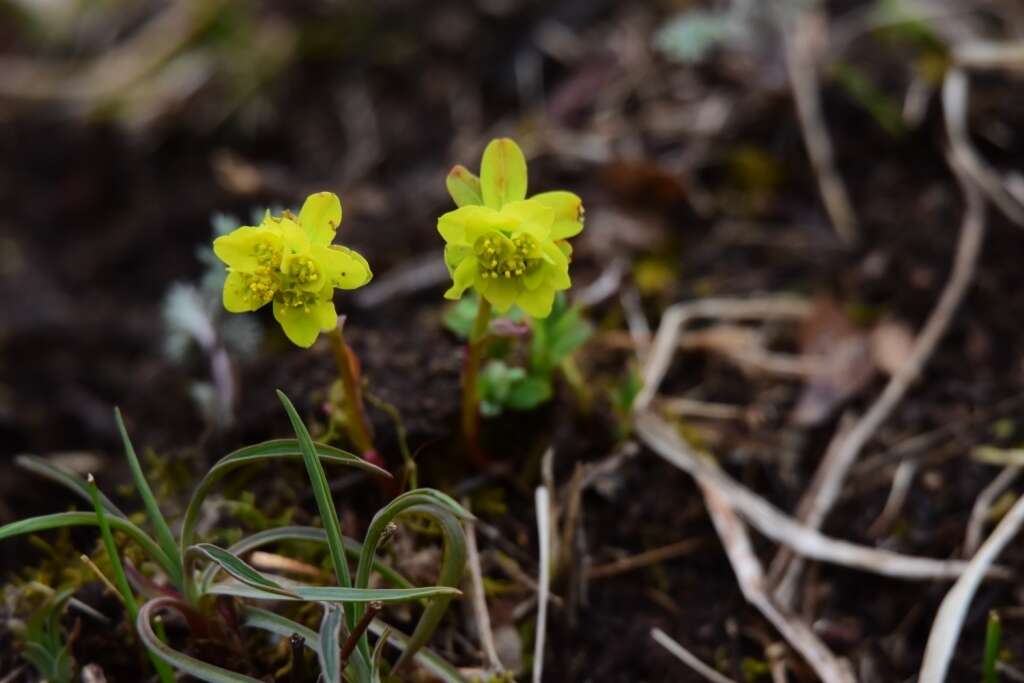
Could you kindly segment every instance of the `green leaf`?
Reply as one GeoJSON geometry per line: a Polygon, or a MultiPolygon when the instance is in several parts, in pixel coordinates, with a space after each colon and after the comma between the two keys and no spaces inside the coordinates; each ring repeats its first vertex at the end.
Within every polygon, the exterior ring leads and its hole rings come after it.
{"type": "Polygon", "coordinates": [[[156,657],[178,670],[207,683],[262,683],[261,680],[221,668],[175,650],[162,641],[152,628],[152,618],[157,610],[170,608],[180,610],[180,602],[172,598],[157,598],[147,602],[140,608],[136,624],[136,630],[147,649],[156,657]]]}
{"type": "Polygon", "coordinates": [[[527,377],[512,386],[506,400],[506,406],[516,410],[531,410],[551,399],[553,391],[550,381],[540,377],[527,377]]]}
{"type": "Polygon", "coordinates": [[[457,165],[451,170],[446,178],[446,187],[455,204],[459,207],[470,205],[483,205],[483,201],[480,178],[461,165],[457,165]]]}
{"type": "MultiPolygon", "coordinates": [[[[95,512],[64,512],[25,519],[0,527],[0,540],[20,535],[29,534],[58,528],[78,526],[97,526],[99,522],[95,512]]],[[[130,521],[119,517],[109,517],[107,521],[113,529],[126,534],[144,550],[146,554],[159,564],[165,573],[172,577],[181,573],[181,567],[170,560],[146,532],[130,521]]]]}
{"type": "Polygon", "coordinates": [[[271,611],[251,606],[243,606],[245,618],[243,625],[249,627],[264,630],[286,638],[296,633],[303,638],[307,647],[319,655],[320,651],[319,637],[317,633],[305,626],[271,611]]]}
{"type": "MultiPolygon", "coordinates": [[[[30,455],[20,455],[15,458],[15,464],[27,470],[64,486],[91,504],[91,497],[86,481],[76,474],[54,465],[39,457],[30,455]]],[[[128,517],[106,496],[100,491],[99,496],[105,510],[111,514],[123,518],[128,517]]]]}
{"type": "MultiPolygon", "coordinates": [[[[242,539],[227,549],[234,556],[241,556],[254,550],[277,542],[298,541],[313,542],[323,544],[327,543],[326,532],[321,528],[297,526],[290,526],[264,530],[242,539]]],[[[407,588],[414,587],[405,577],[384,562],[375,559],[372,569],[393,587],[407,588]]],[[[199,584],[201,592],[205,592],[206,588],[218,572],[218,566],[212,563],[203,571],[199,584]]],[[[352,539],[344,538],[346,556],[358,559],[362,549],[362,544],[352,539]]]]}
{"type": "Polygon", "coordinates": [[[191,563],[193,559],[199,556],[207,558],[236,579],[248,585],[265,592],[280,594],[290,598],[299,598],[296,594],[267,577],[230,552],[211,544],[204,543],[191,546],[186,553],[187,565],[191,574],[191,563]]]}
{"type": "MultiPolygon", "coordinates": [[[[344,551],[344,541],[328,482],[314,444],[304,424],[298,415],[292,403],[284,393],[278,390],[277,394],[287,413],[298,440],[304,463],[313,488],[314,494],[325,531],[332,561],[339,584],[343,587],[351,587],[352,583],[344,551]]],[[[353,628],[356,621],[349,619],[349,628],[353,628]]]]}
{"type": "Polygon", "coordinates": [[[386,603],[401,603],[427,598],[445,597],[449,598],[461,595],[460,590],[447,586],[436,586],[399,589],[373,589],[330,586],[317,586],[294,584],[289,582],[287,586],[294,596],[265,591],[242,583],[216,583],[209,587],[207,593],[211,595],[225,595],[244,598],[273,601],[302,601],[363,604],[374,601],[380,601],[386,603]]]}
{"type": "MultiPolygon", "coordinates": [[[[187,507],[181,530],[181,554],[195,542],[195,528],[199,518],[203,502],[216,483],[229,473],[242,466],[274,459],[300,459],[303,455],[298,439],[280,439],[245,447],[235,451],[222,458],[210,469],[197,486],[187,507]]],[[[375,474],[390,477],[388,472],[348,452],[321,444],[313,444],[316,455],[322,462],[351,466],[375,474]]],[[[185,577],[190,581],[192,577],[185,577]]]]}
{"type": "MultiPolygon", "coordinates": [[[[444,683],[469,683],[467,679],[454,667],[442,657],[426,647],[417,649],[413,657],[416,662],[432,673],[444,683]]],[[[390,629],[389,643],[405,652],[408,648],[410,637],[389,626],[380,619],[376,619],[371,622],[368,630],[379,637],[386,629],[390,629]]]]}
{"type": "Polygon", "coordinates": [[[163,551],[176,565],[176,569],[170,578],[175,585],[180,586],[182,581],[182,572],[181,568],[182,558],[178,545],[160,509],[149,485],[144,475],[139,461],[126,429],[119,408],[114,408],[115,420],[122,439],[127,460],[128,460],[135,486],[143,502],[148,517],[154,528],[157,542],[163,551]]]}
{"type": "Polygon", "coordinates": [[[123,600],[132,619],[138,615],[138,608],[134,594],[127,580],[121,560],[119,551],[114,540],[106,513],[100,501],[98,489],[95,482],[90,476],[88,485],[104,547],[112,566],[114,583],[123,600]]]}
{"type": "Polygon", "coordinates": [[[344,611],[336,605],[330,603],[326,603],[318,637],[320,645],[318,653],[322,677],[325,683],[342,683],[341,650],[341,642],[342,628],[344,621],[344,611]]]}

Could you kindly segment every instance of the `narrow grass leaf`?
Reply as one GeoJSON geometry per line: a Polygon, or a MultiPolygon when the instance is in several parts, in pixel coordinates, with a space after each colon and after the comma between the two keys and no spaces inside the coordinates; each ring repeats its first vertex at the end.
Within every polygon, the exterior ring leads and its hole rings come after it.
{"type": "Polygon", "coordinates": [[[336,605],[329,603],[325,603],[323,616],[318,637],[320,645],[319,652],[319,660],[324,683],[342,683],[341,654],[341,638],[344,619],[344,611],[336,605]]]}
{"type": "MultiPolygon", "coordinates": [[[[467,679],[454,667],[439,655],[427,648],[419,648],[414,656],[415,661],[433,674],[444,683],[469,683],[467,679]]],[[[380,619],[375,619],[370,625],[368,630],[381,638],[385,631],[390,629],[388,643],[402,651],[407,648],[409,637],[389,626],[380,619]]]]}
{"type": "Polygon", "coordinates": [[[182,558],[176,541],[161,511],[143,472],[138,458],[127,432],[120,410],[115,408],[115,419],[120,433],[135,486],[143,502],[148,517],[154,528],[157,542],[167,556],[179,567],[173,578],[180,584],[182,558]]]}
{"type": "Polygon", "coordinates": [[[421,587],[408,589],[365,589],[331,586],[313,586],[288,584],[288,588],[295,596],[290,596],[262,590],[242,583],[221,582],[213,584],[208,590],[207,594],[273,601],[305,601],[365,604],[374,601],[389,603],[407,602],[427,598],[461,596],[461,591],[452,587],[442,586],[421,587]]]}
{"type": "MultiPolygon", "coordinates": [[[[77,475],[62,468],[54,465],[39,457],[30,455],[20,455],[15,458],[15,464],[20,467],[57,483],[69,489],[91,504],[91,498],[88,486],[85,480],[77,475]]],[[[123,518],[127,517],[106,495],[100,492],[100,500],[105,510],[111,515],[123,518]]]]}
{"type": "Polygon", "coordinates": [[[296,594],[264,575],[230,552],[211,544],[204,543],[191,546],[186,553],[187,561],[199,556],[207,558],[230,575],[245,584],[264,592],[277,593],[292,598],[299,598],[296,594]]]}

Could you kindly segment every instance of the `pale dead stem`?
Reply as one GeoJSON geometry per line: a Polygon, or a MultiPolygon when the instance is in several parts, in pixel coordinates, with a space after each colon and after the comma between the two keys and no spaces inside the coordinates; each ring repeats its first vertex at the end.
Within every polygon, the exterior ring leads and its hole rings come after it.
{"type": "Polygon", "coordinates": [[[735,513],[729,499],[716,484],[701,479],[700,483],[709,514],[726,551],[744,597],[761,612],[805,659],[822,681],[829,683],[856,683],[848,663],[837,658],[809,627],[795,615],[787,612],[773,601],[766,591],[763,569],[753,550],[745,525],[735,513]]]}
{"type": "Polygon", "coordinates": [[[1005,467],[981,493],[976,500],[970,515],[964,543],[964,557],[970,557],[974,554],[981,542],[981,537],[984,525],[994,501],[1018,478],[1022,470],[1021,465],[1010,465],[1005,467]]]}
{"type": "Polygon", "coordinates": [[[539,581],[538,604],[533,663],[533,683],[540,683],[542,679],[547,620],[547,616],[550,588],[551,560],[551,504],[548,487],[538,486],[535,493],[536,514],[538,527],[539,559],[539,581]]]}
{"type": "MultiPolygon", "coordinates": [[[[962,186],[966,204],[951,274],[934,308],[916,339],[907,360],[891,377],[885,388],[868,410],[854,425],[845,436],[836,442],[822,462],[798,507],[798,517],[807,528],[819,529],[838,498],[849,471],[864,447],[882,424],[893,412],[917,378],[948,328],[952,318],[972,281],[983,242],[986,225],[985,203],[973,183],[963,181],[962,186]]],[[[782,583],[781,597],[788,602],[803,560],[796,558],[782,583]]],[[[785,561],[777,559],[773,565],[778,568],[785,561]]]]}
{"type": "Polygon", "coordinates": [[[766,500],[738,482],[716,465],[712,459],[699,453],[683,440],[671,424],[650,411],[636,415],[635,422],[637,436],[653,451],[667,461],[690,474],[703,486],[710,486],[727,499],[734,509],[765,536],[796,551],[798,555],[892,577],[907,579],[957,578],[967,565],[964,561],[924,558],[863,546],[829,537],[785,514],[766,500]]]}
{"type": "Polygon", "coordinates": [[[651,636],[656,642],[705,679],[714,683],[734,683],[733,679],[728,678],[706,664],[659,628],[652,628],[651,636]]]}
{"type": "Polygon", "coordinates": [[[989,537],[973,557],[963,575],[959,578],[943,600],[930,632],[918,681],[922,683],[940,683],[945,680],[949,663],[954,653],[964,619],[978,585],[997,557],[1018,532],[1024,521],[1024,498],[1020,498],[1004,517],[989,537]]]}
{"type": "Polygon", "coordinates": [[[644,363],[643,376],[644,386],[634,402],[634,408],[641,411],[650,405],[674,357],[682,332],[687,325],[700,319],[747,320],[797,319],[805,317],[811,312],[812,306],[806,299],[783,295],[748,298],[711,298],[676,304],[670,307],[664,312],[649,353],[642,359],[644,363]]]}
{"type": "Polygon", "coordinates": [[[823,37],[827,34],[826,21],[822,12],[816,9],[807,9],[792,17],[782,17],[785,61],[798,119],[824,204],[836,232],[842,241],[849,245],[856,243],[859,237],[857,221],[847,190],[835,166],[833,146],[822,114],[818,72],[820,59],[824,51],[823,37]]]}
{"type": "MultiPolygon", "coordinates": [[[[487,660],[487,664],[490,672],[495,673],[505,670],[498,655],[487,605],[477,541],[476,528],[472,521],[466,521],[464,525],[466,534],[467,561],[470,571],[471,584],[472,590],[470,591],[474,615],[481,646],[487,660]]],[[[468,499],[462,503],[468,508],[468,499]]]]}

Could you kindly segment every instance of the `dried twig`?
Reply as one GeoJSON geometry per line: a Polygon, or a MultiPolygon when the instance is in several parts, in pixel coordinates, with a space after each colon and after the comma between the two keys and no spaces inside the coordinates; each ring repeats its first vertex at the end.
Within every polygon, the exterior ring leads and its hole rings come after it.
{"type": "Polygon", "coordinates": [[[949,591],[941,604],[929,635],[922,666],[918,679],[922,683],[940,683],[945,680],[949,663],[955,651],[955,647],[971,600],[982,578],[992,565],[996,558],[1017,533],[1024,522],[1024,498],[1021,498],[1009,511],[971,560],[965,572],[949,591]]]}
{"type": "Polygon", "coordinates": [[[542,679],[548,603],[550,588],[551,536],[551,527],[550,518],[551,508],[549,492],[545,486],[540,486],[536,489],[535,500],[538,529],[539,557],[539,581],[538,606],[533,664],[533,683],[540,683],[542,679]]]}
{"type": "Polygon", "coordinates": [[[952,578],[960,575],[966,566],[966,562],[916,557],[858,545],[826,536],[816,529],[802,524],[779,510],[770,503],[735,480],[706,457],[699,454],[676,433],[672,426],[651,412],[637,414],[635,419],[636,433],[654,452],[697,479],[700,484],[713,486],[722,495],[728,497],[731,506],[768,538],[792,548],[798,555],[888,576],[910,579],[952,578]]]}
{"type": "MultiPolygon", "coordinates": [[[[868,410],[822,461],[809,489],[800,501],[798,517],[807,528],[819,529],[839,496],[843,483],[859,454],[881,425],[892,413],[920,374],[924,366],[948,328],[955,312],[973,279],[986,228],[985,206],[979,192],[971,182],[961,182],[966,202],[958,244],[950,277],[942,291],[936,305],[914,342],[913,347],[904,364],[891,377],[885,388],[868,410]]],[[[790,569],[788,583],[792,585],[799,570],[799,561],[794,562],[796,569],[790,569]]]]}
{"type": "Polygon", "coordinates": [[[804,318],[813,310],[811,304],[806,299],[785,296],[753,297],[747,299],[711,298],[675,304],[667,309],[664,313],[649,353],[646,358],[643,373],[644,385],[634,404],[637,411],[647,408],[657,392],[675,354],[681,334],[686,325],[698,319],[762,320],[804,318]]]}
{"type": "Polygon", "coordinates": [[[965,536],[964,551],[964,556],[969,557],[973,556],[981,542],[981,536],[986,519],[994,502],[1018,477],[1022,471],[1021,465],[1011,465],[1006,467],[982,491],[977,498],[971,512],[965,536]]]}
{"type": "Polygon", "coordinates": [[[590,567],[586,570],[585,575],[586,580],[591,580],[610,577],[642,568],[670,559],[690,554],[704,545],[704,539],[696,538],[677,542],[604,564],[590,567]]]}
{"type": "Polygon", "coordinates": [[[895,472],[890,492],[882,511],[867,531],[868,537],[877,538],[885,534],[897,520],[909,493],[911,485],[919,467],[919,462],[915,460],[905,460],[898,465],[895,472]]]}
{"type": "Polygon", "coordinates": [[[735,683],[732,679],[728,678],[706,664],[659,628],[652,628],[650,637],[698,674],[712,683],[735,683]]]}
{"type": "Polygon", "coordinates": [[[491,622],[486,600],[479,555],[475,525],[470,520],[464,523],[466,534],[467,561],[470,571],[472,604],[481,646],[486,657],[489,669],[493,672],[505,671],[497,652],[491,622]]]}
{"type": "Polygon", "coordinates": [[[779,607],[766,592],[763,570],[754,552],[745,526],[732,509],[727,496],[715,483],[703,480],[701,484],[708,511],[729,558],[744,597],[759,610],[806,660],[815,671],[821,680],[831,683],[856,683],[848,663],[837,658],[809,627],[795,616],[779,607]]]}
{"type": "Polygon", "coordinates": [[[859,239],[857,221],[847,190],[835,166],[834,152],[822,111],[818,75],[818,62],[824,47],[821,37],[827,34],[827,24],[821,11],[810,9],[801,12],[790,21],[783,20],[786,27],[783,41],[787,71],[799,122],[825,207],[840,239],[847,244],[854,244],[859,239]]]}

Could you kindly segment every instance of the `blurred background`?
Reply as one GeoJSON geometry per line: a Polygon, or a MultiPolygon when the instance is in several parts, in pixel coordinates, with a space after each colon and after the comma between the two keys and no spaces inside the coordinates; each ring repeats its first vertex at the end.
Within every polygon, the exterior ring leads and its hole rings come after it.
{"type": "MultiPolygon", "coordinates": [[[[315,413],[317,392],[331,380],[331,358],[291,348],[267,313],[228,320],[219,307],[220,270],[208,247],[213,236],[324,189],[340,194],[345,211],[338,240],[366,255],[376,273],[373,285],[337,298],[371,386],[403,413],[413,446],[425,448],[450,433],[458,403],[459,343],[441,324],[446,280],[435,217],[450,208],[443,177],[455,162],[475,169],[487,139],[514,136],[530,158],[531,189],[569,188],[584,198],[587,228],[575,244],[573,288],[600,331],[586,368],[599,385],[622,381],[624,330],[644,338],[668,304],[703,297],[791,291],[818,300],[817,326],[781,338],[775,351],[819,353],[886,320],[892,355],[924,320],[949,272],[963,201],[946,159],[952,119],[994,182],[990,235],[973,290],[919,390],[884,435],[884,444],[970,417],[949,439],[1013,443],[1016,423],[990,430],[1024,389],[1020,356],[1021,218],[1024,103],[1020,81],[1024,7],[1018,0],[647,0],[224,1],[220,0],[0,0],[0,523],[53,508],[10,464],[15,453],[41,453],[81,471],[103,470],[117,452],[111,405],[121,405],[137,442],[158,453],[209,460],[224,446],[284,434],[288,426],[271,390],[282,386],[315,413]],[[970,92],[941,93],[952,66],[974,70],[970,92]],[[210,360],[222,351],[231,359],[232,378],[217,377],[210,360]]],[[[883,355],[836,373],[806,399],[801,381],[783,373],[752,379],[733,363],[714,360],[728,342],[717,339],[667,382],[676,393],[700,387],[702,398],[754,409],[748,422],[704,436],[757,472],[780,451],[822,450],[842,406],[878,392],[888,360],[883,355]]],[[[926,520],[963,520],[986,473],[966,464],[945,475],[910,513],[926,520]]],[[[896,609],[833,623],[840,644],[879,643],[900,624],[896,609]]],[[[706,569],[726,566],[715,556],[680,581],[729,607],[742,603],[730,579],[708,580],[706,569]]],[[[911,623],[907,652],[878,655],[883,671],[905,676],[924,644],[911,623]]],[[[596,599],[611,610],[637,599],[664,606],[664,584],[596,599]]],[[[787,502],[799,491],[785,473],[757,480],[787,502]]],[[[875,512],[841,516],[856,530],[869,525],[885,499],[886,485],[873,489],[875,512]]],[[[623,519],[633,533],[666,518],[656,508],[623,519]]],[[[576,439],[565,458],[598,458],[602,447],[576,439]]],[[[608,651],[607,671],[620,672],[624,656],[608,651]]],[[[943,536],[914,539],[922,553],[943,536]]],[[[860,607],[853,591],[835,609],[860,607]]],[[[681,505],[672,520],[695,524],[681,505]]]]}

